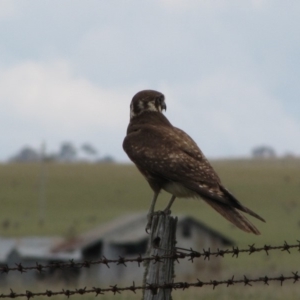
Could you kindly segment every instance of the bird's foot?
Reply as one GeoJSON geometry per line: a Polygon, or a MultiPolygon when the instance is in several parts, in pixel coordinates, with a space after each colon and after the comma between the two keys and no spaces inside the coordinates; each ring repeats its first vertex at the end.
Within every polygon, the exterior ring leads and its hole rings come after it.
{"type": "Polygon", "coordinates": [[[168,208],[167,208],[162,211],[165,215],[171,215],[171,210],[168,208]]]}
{"type": "Polygon", "coordinates": [[[150,213],[148,214],[147,215],[147,222],[145,230],[148,235],[151,229],[152,223],[153,214],[155,213],[150,213]]]}
{"type": "Polygon", "coordinates": [[[170,209],[166,209],[162,211],[157,211],[152,213],[148,213],[147,216],[147,221],[148,219],[147,224],[145,230],[148,235],[151,229],[153,216],[155,215],[159,215],[163,214],[165,215],[169,215],[171,214],[171,210],[170,209]]]}

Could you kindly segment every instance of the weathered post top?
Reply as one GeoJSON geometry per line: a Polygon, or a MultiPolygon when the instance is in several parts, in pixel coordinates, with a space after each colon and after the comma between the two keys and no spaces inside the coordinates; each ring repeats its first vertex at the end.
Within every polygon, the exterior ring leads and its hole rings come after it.
{"type": "MultiPolygon", "coordinates": [[[[159,255],[160,256],[172,253],[175,251],[177,218],[161,213],[153,216],[151,232],[147,253],[149,257],[159,255]]],[[[174,260],[170,258],[168,259],[164,259],[160,261],[155,261],[147,262],[144,277],[144,285],[149,285],[153,287],[165,284],[172,283],[174,275],[174,260]]],[[[167,289],[157,288],[158,289],[145,290],[143,296],[143,300],[171,300],[171,289],[167,289]]]]}

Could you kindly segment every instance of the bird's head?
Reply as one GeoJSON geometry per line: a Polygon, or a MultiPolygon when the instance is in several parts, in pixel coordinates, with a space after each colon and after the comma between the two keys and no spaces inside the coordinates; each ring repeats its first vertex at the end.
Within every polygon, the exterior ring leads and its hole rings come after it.
{"type": "Polygon", "coordinates": [[[166,110],[165,98],[163,94],[157,91],[151,90],[143,90],[134,95],[131,102],[130,107],[130,118],[132,118],[144,112],[149,111],[153,111],[157,112],[162,113],[163,110],[166,110]]]}

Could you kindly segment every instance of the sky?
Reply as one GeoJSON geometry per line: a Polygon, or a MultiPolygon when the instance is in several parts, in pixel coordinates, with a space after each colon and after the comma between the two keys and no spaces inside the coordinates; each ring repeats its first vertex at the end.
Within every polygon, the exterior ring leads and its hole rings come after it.
{"type": "Polygon", "coordinates": [[[129,105],[134,94],[143,89],[155,89],[165,94],[167,107],[166,115],[173,125],[184,130],[195,140],[209,158],[250,157],[252,148],[262,145],[272,146],[280,156],[290,152],[300,156],[300,40],[299,36],[300,20],[300,2],[295,0],[285,1],[269,0],[144,0],[109,1],[93,0],[29,0],[25,1],[9,0],[0,0],[0,160],[4,161],[26,145],[39,149],[44,142],[48,153],[57,151],[62,142],[69,141],[78,147],[84,143],[89,143],[99,150],[101,156],[111,155],[120,162],[128,162],[127,157],[122,148],[122,143],[129,120],[129,105]]]}

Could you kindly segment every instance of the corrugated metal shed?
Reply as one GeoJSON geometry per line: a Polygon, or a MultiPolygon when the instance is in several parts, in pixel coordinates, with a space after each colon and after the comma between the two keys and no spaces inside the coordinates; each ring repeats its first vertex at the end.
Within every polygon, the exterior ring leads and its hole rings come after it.
{"type": "Polygon", "coordinates": [[[60,237],[41,237],[31,236],[33,237],[11,238],[0,238],[0,263],[6,263],[8,257],[11,252],[14,251],[23,259],[48,260],[58,260],[67,261],[71,259],[77,260],[81,259],[81,252],[79,251],[53,253],[52,248],[58,244],[61,244],[64,239],[60,237]]]}
{"type": "Polygon", "coordinates": [[[8,238],[4,238],[0,237],[0,263],[6,263],[7,259],[9,255],[14,249],[16,244],[16,240],[15,240],[8,238]]]}

